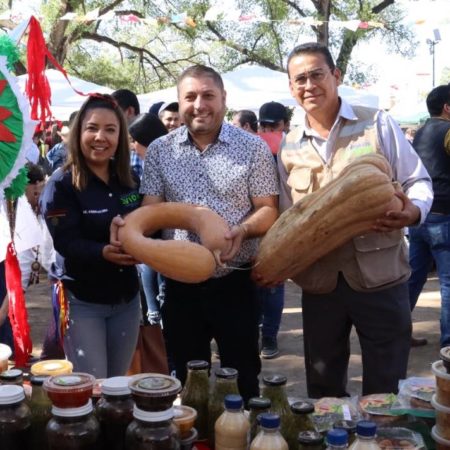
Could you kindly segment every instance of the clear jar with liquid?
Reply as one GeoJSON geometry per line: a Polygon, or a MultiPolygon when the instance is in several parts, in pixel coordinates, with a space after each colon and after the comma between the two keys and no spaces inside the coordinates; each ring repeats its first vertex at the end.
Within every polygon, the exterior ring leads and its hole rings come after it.
{"type": "Polygon", "coordinates": [[[345,430],[341,429],[332,429],[327,432],[326,439],[326,450],[345,450],[348,445],[348,434],[345,430]]]}
{"type": "Polygon", "coordinates": [[[264,413],[259,416],[260,430],[257,435],[251,443],[250,450],[288,450],[288,445],[286,441],[280,433],[280,417],[276,414],[264,413]]]}

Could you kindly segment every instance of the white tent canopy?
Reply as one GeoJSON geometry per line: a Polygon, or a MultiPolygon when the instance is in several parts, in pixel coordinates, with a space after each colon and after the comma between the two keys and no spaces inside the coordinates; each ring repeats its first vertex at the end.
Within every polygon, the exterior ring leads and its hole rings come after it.
{"type": "MultiPolygon", "coordinates": [[[[45,72],[49,82],[51,90],[51,109],[54,117],[59,120],[65,121],[69,119],[71,113],[79,109],[86,99],[86,97],[75,92],[65,77],[60,71],[53,69],[47,69],[45,72]]],[[[70,81],[73,87],[79,91],[85,94],[97,92],[102,93],[112,93],[113,89],[83,80],[72,75],[68,75],[70,81]]],[[[25,84],[29,75],[27,74],[16,77],[22,93],[25,91],[25,84]]]]}
{"type": "MultiPolygon", "coordinates": [[[[267,102],[274,101],[280,102],[286,106],[295,107],[298,105],[290,94],[287,74],[262,67],[253,65],[244,65],[231,72],[226,73],[222,76],[227,94],[227,107],[233,110],[248,109],[257,112],[262,104],[267,102]]],[[[363,90],[358,90],[351,87],[342,85],[338,87],[340,95],[352,104],[364,105],[374,107],[378,107],[378,96],[363,90]]],[[[161,101],[176,101],[177,97],[176,87],[171,87],[166,89],[145,94],[138,95],[139,100],[142,112],[147,111],[152,104],[161,101]]]]}

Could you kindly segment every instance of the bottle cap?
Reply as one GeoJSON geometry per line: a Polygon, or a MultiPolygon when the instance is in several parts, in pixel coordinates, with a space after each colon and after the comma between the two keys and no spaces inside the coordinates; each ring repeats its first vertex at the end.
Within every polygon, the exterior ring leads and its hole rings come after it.
{"type": "Polygon", "coordinates": [[[332,429],[327,432],[327,435],[326,440],[328,445],[337,446],[339,446],[346,445],[348,441],[348,434],[346,430],[342,429],[332,429]]]}
{"type": "Polygon", "coordinates": [[[249,399],[248,404],[249,409],[258,410],[269,409],[271,406],[271,401],[269,398],[263,397],[253,397],[249,399]]]}
{"type": "Polygon", "coordinates": [[[63,408],[52,406],[51,411],[53,415],[63,417],[79,417],[84,416],[92,412],[93,410],[92,400],[90,398],[87,403],[81,407],[67,408],[63,408]]]}
{"type": "Polygon", "coordinates": [[[356,430],[357,435],[360,435],[366,437],[371,437],[375,436],[377,427],[375,423],[370,421],[366,421],[362,420],[357,423],[356,430]]]}
{"type": "Polygon", "coordinates": [[[313,412],[314,412],[314,406],[313,404],[308,402],[299,401],[294,403],[290,406],[292,413],[300,415],[303,414],[309,414],[313,412]]]}
{"type": "Polygon", "coordinates": [[[123,376],[116,376],[118,377],[113,377],[103,380],[101,386],[101,390],[102,394],[114,396],[119,396],[130,395],[131,391],[129,387],[129,382],[131,377],[123,376]]]}
{"type": "Polygon", "coordinates": [[[280,425],[280,417],[278,414],[268,413],[263,413],[258,416],[259,420],[259,425],[262,427],[272,429],[278,428],[280,425]]]}
{"type": "Polygon", "coordinates": [[[30,381],[31,385],[36,386],[42,386],[46,378],[48,378],[48,376],[41,375],[37,376],[34,375],[30,377],[30,381]]]}
{"type": "Polygon", "coordinates": [[[201,360],[190,360],[192,361],[188,361],[187,366],[188,369],[193,370],[204,370],[209,368],[209,365],[207,361],[201,360]]]}
{"type": "Polygon", "coordinates": [[[304,445],[315,445],[322,444],[323,440],[323,437],[319,432],[310,430],[312,431],[303,431],[298,434],[298,442],[304,445]]]}
{"type": "Polygon", "coordinates": [[[5,405],[17,403],[22,401],[25,399],[25,395],[23,387],[15,385],[4,385],[0,387],[0,404],[5,405]]]}
{"type": "Polygon", "coordinates": [[[241,409],[243,405],[243,401],[241,396],[239,395],[233,394],[229,394],[225,396],[224,403],[226,409],[233,409],[231,410],[241,409]]]}
{"type": "Polygon", "coordinates": [[[335,422],[334,421],[333,428],[340,428],[345,429],[348,433],[352,433],[356,432],[356,422],[352,420],[339,420],[335,422]]]}
{"type": "Polygon", "coordinates": [[[238,374],[237,370],[233,368],[229,368],[223,367],[215,370],[215,373],[216,377],[226,379],[232,379],[237,378],[238,374]]]}
{"type": "Polygon", "coordinates": [[[286,384],[287,383],[287,379],[285,376],[276,374],[274,375],[263,376],[263,383],[268,386],[282,386],[286,384]]]}

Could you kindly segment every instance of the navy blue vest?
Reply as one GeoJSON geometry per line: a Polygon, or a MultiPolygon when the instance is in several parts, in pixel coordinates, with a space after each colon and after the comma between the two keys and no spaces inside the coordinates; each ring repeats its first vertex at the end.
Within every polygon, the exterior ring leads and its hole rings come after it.
{"type": "Polygon", "coordinates": [[[434,200],[432,205],[431,212],[450,214],[450,156],[445,150],[444,143],[444,139],[447,133],[450,129],[450,121],[443,119],[431,117],[417,132],[412,145],[422,160],[431,177],[434,194],[434,200]]]}

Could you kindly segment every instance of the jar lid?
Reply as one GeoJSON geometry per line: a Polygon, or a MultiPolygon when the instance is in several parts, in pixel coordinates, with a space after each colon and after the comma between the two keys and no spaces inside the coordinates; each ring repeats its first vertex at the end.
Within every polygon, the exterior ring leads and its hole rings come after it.
{"type": "Polygon", "coordinates": [[[297,401],[290,406],[291,411],[295,414],[309,414],[313,412],[314,410],[314,406],[312,403],[301,401],[297,401]]]}
{"type": "Polygon", "coordinates": [[[75,373],[53,376],[48,377],[44,382],[44,389],[50,392],[60,392],[83,391],[88,389],[92,389],[95,381],[95,377],[90,374],[78,372],[75,373]]]}
{"type": "Polygon", "coordinates": [[[243,405],[243,400],[241,396],[236,394],[227,394],[224,399],[224,405],[226,409],[237,410],[241,409],[243,405]]]}
{"type": "Polygon", "coordinates": [[[440,358],[445,361],[450,362],[450,346],[447,346],[440,349],[440,358]]]}
{"type": "Polygon", "coordinates": [[[41,375],[37,376],[34,375],[30,377],[30,381],[31,385],[38,386],[42,386],[44,382],[48,377],[48,376],[41,375]]]}
{"type": "Polygon", "coordinates": [[[215,370],[215,373],[216,377],[226,379],[230,379],[237,378],[238,374],[237,370],[233,368],[229,368],[223,367],[215,370]]]}
{"type": "Polygon", "coordinates": [[[118,377],[113,377],[103,380],[101,386],[101,392],[106,395],[117,396],[130,395],[131,391],[129,387],[129,382],[132,377],[124,376],[116,376],[118,377]]]}
{"type": "Polygon", "coordinates": [[[366,421],[362,420],[357,423],[356,429],[356,433],[359,435],[366,437],[370,437],[375,436],[377,427],[375,423],[371,421],[366,421]]]}
{"type": "Polygon", "coordinates": [[[342,429],[332,429],[327,432],[327,438],[326,436],[327,443],[328,445],[332,445],[339,446],[346,445],[348,441],[348,434],[346,430],[342,429]]]}
{"type": "Polygon", "coordinates": [[[207,361],[201,360],[190,360],[192,361],[188,361],[187,366],[188,369],[193,370],[204,370],[209,368],[209,364],[207,361]]]}
{"type": "Polygon", "coordinates": [[[147,373],[145,374],[141,374],[131,377],[129,383],[129,388],[133,394],[142,395],[149,397],[166,397],[178,394],[181,390],[181,382],[175,378],[167,375],[152,373],[147,373]]]}
{"type": "Polygon", "coordinates": [[[161,411],[146,411],[141,409],[134,405],[133,412],[133,417],[139,420],[147,422],[158,422],[170,420],[174,417],[174,413],[173,408],[169,408],[169,409],[161,411]]]}
{"type": "Polygon", "coordinates": [[[333,428],[340,428],[344,429],[348,432],[350,433],[354,433],[356,430],[356,422],[352,420],[339,420],[335,422],[334,421],[333,428]]]}
{"type": "Polygon", "coordinates": [[[280,417],[278,414],[268,413],[263,413],[258,416],[259,420],[259,425],[262,427],[272,429],[278,428],[280,425],[280,417]]]}
{"type": "Polygon", "coordinates": [[[286,384],[287,382],[287,377],[282,375],[275,374],[273,375],[267,375],[263,377],[263,383],[268,386],[282,386],[286,384]]]}
{"type": "Polygon", "coordinates": [[[257,410],[268,409],[271,407],[271,401],[269,398],[263,397],[253,397],[249,399],[248,404],[249,409],[253,409],[257,410]]]}
{"type": "Polygon", "coordinates": [[[90,398],[87,403],[81,407],[69,408],[63,408],[52,406],[51,411],[53,415],[63,417],[78,417],[86,415],[92,412],[93,410],[92,400],[90,398]]]}
{"type": "Polygon", "coordinates": [[[23,387],[15,385],[2,385],[0,388],[0,404],[5,405],[17,403],[22,401],[25,399],[25,395],[23,387]]]}
{"type": "Polygon", "coordinates": [[[8,381],[12,380],[17,379],[23,376],[23,371],[19,369],[10,369],[0,373],[0,379],[5,381],[8,380],[8,381]]]}
{"type": "Polygon", "coordinates": [[[62,359],[60,360],[48,360],[40,361],[36,363],[31,366],[30,371],[33,375],[42,375],[53,376],[72,373],[73,368],[73,364],[67,360],[62,359]]]}
{"type": "Polygon", "coordinates": [[[298,442],[304,445],[317,445],[322,444],[323,440],[323,437],[319,432],[315,431],[309,430],[307,431],[303,431],[298,434],[298,442]]]}

